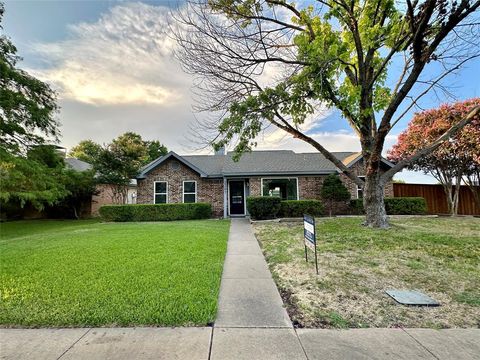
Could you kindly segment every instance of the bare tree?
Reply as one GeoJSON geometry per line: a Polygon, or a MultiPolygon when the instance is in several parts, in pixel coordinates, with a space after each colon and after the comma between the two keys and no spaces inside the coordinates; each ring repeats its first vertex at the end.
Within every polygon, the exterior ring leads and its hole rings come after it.
{"type": "Polygon", "coordinates": [[[475,38],[479,36],[479,23],[475,13],[480,6],[480,0],[455,2],[443,0],[433,0],[397,2],[382,0],[319,0],[306,5],[280,0],[192,0],[176,16],[176,25],[172,31],[179,45],[176,55],[186,71],[196,76],[195,93],[197,100],[196,111],[211,113],[209,118],[202,118],[201,126],[206,138],[217,147],[234,142],[237,155],[256,146],[255,138],[268,126],[272,125],[313,146],[359,186],[363,187],[367,226],[384,228],[389,227],[384,204],[384,187],[391,178],[411,162],[432,151],[480,112],[478,108],[432,143],[409,158],[401,161],[384,173],[380,172],[381,157],[386,137],[394,126],[430,91],[448,92],[442,81],[469,60],[480,54],[475,38]],[[321,105],[338,109],[359,137],[366,169],[365,183],[321,144],[301,130],[308,116],[314,116],[321,105]],[[427,67],[438,70],[424,74],[427,67]]]}

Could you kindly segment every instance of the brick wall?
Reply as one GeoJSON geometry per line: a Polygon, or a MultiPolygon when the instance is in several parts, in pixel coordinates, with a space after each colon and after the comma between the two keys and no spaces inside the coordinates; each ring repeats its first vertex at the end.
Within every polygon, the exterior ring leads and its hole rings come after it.
{"type": "MultiPolygon", "coordinates": [[[[357,185],[349,178],[345,175],[341,173],[340,177],[342,181],[349,191],[352,199],[357,199],[357,185]]],[[[352,166],[352,169],[357,176],[364,176],[365,174],[364,165],[362,159],[352,166]]],[[[385,197],[394,197],[393,188],[393,184],[391,181],[384,187],[384,193],[385,197]]]]}
{"type": "MultiPolygon", "coordinates": [[[[298,181],[299,199],[320,199],[320,194],[323,182],[326,176],[326,175],[322,176],[300,176],[296,177],[298,181]]],[[[261,196],[261,177],[252,177],[249,179],[250,189],[250,195],[255,196],[261,196]]],[[[283,176],[279,176],[279,178],[286,178],[283,176]]]]}
{"type": "MultiPolygon", "coordinates": [[[[223,216],[223,179],[214,179],[202,178],[195,172],[186,166],[176,160],[172,159],[165,162],[149,173],[146,179],[138,180],[137,185],[137,204],[149,204],[153,203],[154,185],[155,181],[168,181],[168,203],[182,203],[182,188],[184,180],[193,180],[197,181],[197,201],[211,203],[214,216],[219,217],[223,216]]],[[[322,185],[326,175],[322,176],[298,176],[299,199],[316,199],[321,200],[320,195],[322,185]]],[[[249,192],[251,196],[261,196],[261,177],[249,177],[249,192]]],[[[339,175],[351,194],[353,199],[357,198],[357,189],[355,184],[343,174],[339,175]]],[[[360,176],[364,175],[363,166],[363,162],[358,162],[353,167],[355,173],[360,176]]],[[[393,196],[393,184],[390,182],[385,189],[385,196],[393,196]]],[[[343,207],[336,210],[339,214],[346,211],[343,207]]]]}
{"type": "Polygon", "coordinates": [[[166,161],[149,173],[146,178],[137,181],[137,204],[152,204],[154,197],[154,181],[167,181],[168,185],[168,203],[183,203],[183,181],[191,180],[197,182],[197,202],[204,202],[212,204],[212,209],[214,217],[219,217],[223,216],[223,179],[210,179],[202,178],[194,171],[176,160],[172,159],[166,161]]]}
{"type": "Polygon", "coordinates": [[[112,189],[110,185],[106,184],[98,184],[96,187],[96,194],[92,195],[91,208],[91,216],[99,216],[99,210],[101,206],[105,205],[118,204],[123,202],[114,201],[112,189]]]}
{"type": "MultiPolygon", "coordinates": [[[[312,199],[321,200],[321,190],[323,182],[327,175],[321,176],[298,176],[299,200],[307,199],[312,199]]],[[[250,191],[250,196],[261,196],[261,177],[251,177],[249,181],[250,191]]],[[[344,184],[350,192],[352,200],[357,198],[357,186],[345,175],[341,174],[340,177],[344,184]]],[[[349,212],[349,205],[347,202],[343,204],[335,204],[333,211],[334,214],[345,214],[349,212]]],[[[352,167],[356,175],[360,176],[364,176],[363,162],[360,161],[352,167]]],[[[385,188],[384,193],[386,197],[393,197],[393,183],[389,182],[385,188]]]]}
{"type": "Polygon", "coordinates": [[[250,196],[261,196],[261,178],[259,177],[251,177],[250,179],[249,177],[250,196]]]}

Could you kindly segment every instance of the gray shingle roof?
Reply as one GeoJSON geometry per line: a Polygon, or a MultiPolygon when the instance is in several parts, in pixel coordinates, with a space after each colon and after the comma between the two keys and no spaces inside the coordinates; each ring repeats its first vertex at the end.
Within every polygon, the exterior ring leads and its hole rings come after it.
{"type": "MultiPolygon", "coordinates": [[[[285,174],[319,174],[332,173],[337,170],[336,166],[319,153],[296,153],[292,151],[283,150],[277,151],[254,151],[250,153],[245,153],[237,163],[232,160],[233,153],[228,153],[225,158],[225,162],[223,170],[224,175],[241,175],[245,174],[252,175],[285,174]]],[[[334,153],[340,160],[352,154],[351,152],[334,153]]]]}
{"type": "Polygon", "coordinates": [[[84,161],[74,158],[66,158],[65,161],[66,165],[73,169],[80,172],[92,169],[92,165],[84,161]]]}
{"type": "MultiPolygon", "coordinates": [[[[172,152],[167,155],[152,162],[143,168],[138,177],[143,178],[146,174],[168,158],[172,156],[190,165],[203,176],[211,177],[234,176],[271,175],[290,175],[310,174],[308,175],[335,173],[337,170],[336,166],[319,153],[296,153],[290,150],[273,150],[271,151],[255,151],[243,154],[238,162],[233,161],[233,153],[231,152],[225,155],[192,155],[180,156],[172,152]]],[[[341,162],[356,153],[353,152],[335,152],[333,153],[341,162]]]]}
{"type": "Polygon", "coordinates": [[[202,170],[211,177],[216,175],[223,176],[223,168],[224,164],[225,156],[219,155],[187,155],[182,157],[197,167],[202,170]]]}

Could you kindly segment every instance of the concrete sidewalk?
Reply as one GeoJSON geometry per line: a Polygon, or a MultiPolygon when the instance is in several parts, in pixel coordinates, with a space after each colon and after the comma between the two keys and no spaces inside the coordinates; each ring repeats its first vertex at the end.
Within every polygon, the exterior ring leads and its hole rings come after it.
{"type": "Polygon", "coordinates": [[[444,330],[422,329],[361,329],[339,330],[272,328],[104,328],[82,329],[0,329],[0,359],[29,359],[36,360],[75,359],[82,360],[99,359],[139,359],[143,360],[164,359],[206,360],[211,359],[246,359],[250,360],[263,359],[311,359],[341,360],[346,359],[393,359],[410,360],[414,359],[475,360],[480,358],[480,329],[450,329],[444,330]]]}
{"type": "Polygon", "coordinates": [[[96,328],[74,329],[0,329],[0,359],[82,359],[147,359],[224,360],[233,359],[244,360],[347,359],[414,359],[469,360],[480,359],[480,329],[457,329],[443,330],[421,329],[354,329],[348,330],[294,329],[287,314],[250,225],[246,219],[232,219],[228,246],[220,292],[218,316],[214,327],[182,328],[96,328]]]}

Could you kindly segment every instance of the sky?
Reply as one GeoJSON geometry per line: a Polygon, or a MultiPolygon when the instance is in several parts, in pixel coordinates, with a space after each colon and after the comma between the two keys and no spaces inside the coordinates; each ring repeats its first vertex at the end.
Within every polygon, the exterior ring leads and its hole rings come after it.
{"type": "MultiPolygon", "coordinates": [[[[163,1],[31,1],[5,1],[4,32],[18,48],[18,53],[23,59],[19,66],[35,76],[51,84],[58,93],[60,109],[58,116],[61,126],[61,145],[69,149],[83,139],[91,139],[99,143],[107,143],[125,131],[134,131],[147,140],[158,140],[166,145],[169,149],[181,154],[205,153],[206,149],[199,149],[192,145],[190,129],[194,121],[192,85],[192,77],[184,73],[179,64],[173,57],[172,51],[176,45],[168,35],[168,25],[172,12],[178,11],[182,4],[173,0],[163,1]]],[[[358,139],[337,111],[325,110],[307,122],[306,131],[331,151],[358,151],[360,147],[358,139]]],[[[447,84],[452,87],[455,97],[459,100],[480,96],[480,59],[469,62],[462,70],[446,79],[447,84]]],[[[315,148],[297,139],[293,139],[280,131],[271,131],[258,139],[258,149],[289,149],[299,152],[314,152],[315,148]]],[[[437,183],[434,179],[419,173],[404,171],[395,178],[418,183],[437,183]]],[[[386,150],[394,144],[399,133],[404,130],[413,113],[411,111],[393,130],[386,140],[386,150]]],[[[421,105],[425,108],[437,107],[441,102],[435,95],[425,96],[421,105]]]]}

